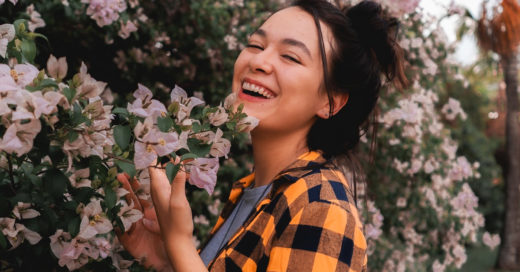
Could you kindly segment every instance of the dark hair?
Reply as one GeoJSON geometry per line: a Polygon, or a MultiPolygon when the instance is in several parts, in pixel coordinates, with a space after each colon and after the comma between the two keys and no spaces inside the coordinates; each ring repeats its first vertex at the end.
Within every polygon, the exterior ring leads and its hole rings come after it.
{"type": "Polygon", "coordinates": [[[310,150],[322,150],[326,159],[338,155],[345,154],[356,146],[360,138],[360,131],[364,126],[377,101],[382,83],[381,74],[385,76],[388,81],[394,81],[397,87],[405,86],[407,82],[403,69],[402,50],[396,41],[398,22],[395,18],[388,18],[384,16],[381,6],[373,1],[364,1],[354,6],[341,10],[325,0],[299,0],[291,5],[301,8],[313,16],[318,30],[319,46],[322,59],[324,74],[324,85],[328,95],[331,107],[328,119],[318,119],[313,125],[307,137],[307,143],[310,150]],[[334,38],[330,59],[326,56],[323,37],[320,22],[328,26],[334,38]],[[348,103],[333,116],[332,96],[339,93],[348,94],[348,103]]]}

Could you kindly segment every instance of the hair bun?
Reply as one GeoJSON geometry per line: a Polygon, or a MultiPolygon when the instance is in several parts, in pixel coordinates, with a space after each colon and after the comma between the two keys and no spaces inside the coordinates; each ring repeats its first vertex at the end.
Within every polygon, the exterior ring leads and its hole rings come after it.
{"type": "MultiPolygon", "coordinates": [[[[399,26],[399,21],[395,18],[386,16],[380,4],[372,1],[362,1],[356,5],[346,9],[345,15],[349,20],[359,39],[360,43],[364,45],[367,49],[372,51],[375,58],[381,69],[385,74],[389,80],[393,80],[397,74],[403,73],[403,71],[396,71],[396,66],[392,64],[402,56],[402,50],[396,41],[396,38],[399,26]]],[[[398,82],[402,85],[406,85],[406,82],[398,82]]],[[[401,78],[400,74],[398,77],[401,78]]]]}

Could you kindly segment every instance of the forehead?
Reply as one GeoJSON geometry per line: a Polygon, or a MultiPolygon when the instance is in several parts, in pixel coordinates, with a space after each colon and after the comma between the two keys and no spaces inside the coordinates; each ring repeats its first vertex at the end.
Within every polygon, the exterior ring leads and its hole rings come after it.
{"type": "MultiPolygon", "coordinates": [[[[318,33],[314,19],[311,15],[299,7],[288,7],[277,12],[268,18],[260,28],[261,29],[266,32],[267,36],[274,39],[283,39],[288,38],[297,40],[303,42],[309,49],[313,55],[319,54],[318,33]]],[[[320,21],[320,25],[324,41],[326,52],[330,46],[331,37],[327,26],[320,21]]]]}

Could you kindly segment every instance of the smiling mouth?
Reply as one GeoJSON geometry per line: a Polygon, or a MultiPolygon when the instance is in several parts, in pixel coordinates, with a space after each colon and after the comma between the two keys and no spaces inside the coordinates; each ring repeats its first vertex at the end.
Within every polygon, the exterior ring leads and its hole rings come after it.
{"type": "Polygon", "coordinates": [[[271,92],[267,90],[263,87],[249,82],[244,81],[242,85],[243,93],[254,97],[262,98],[266,99],[270,99],[275,97],[271,92]]]}

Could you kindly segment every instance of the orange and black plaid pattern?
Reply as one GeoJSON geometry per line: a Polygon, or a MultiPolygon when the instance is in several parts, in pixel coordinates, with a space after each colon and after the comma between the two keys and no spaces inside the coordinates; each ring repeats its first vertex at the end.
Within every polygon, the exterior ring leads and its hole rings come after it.
{"type": "MultiPolygon", "coordinates": [[[[341,172],[330,167],[320,153],[312,151],[302,155],[283,173],[274,179],[272,189],[268,196],[260,202],[244,224],[217,255],[208,267],[210,271],[345,271],[357,272],[366,270],[366,244],[358,214],[346,180],[341,172]]],[[[239,199],[244,189],[254,181],[254,173],[234,183],[228,201],[211,233],[214,234],[228,217],[239,199]]]]}

